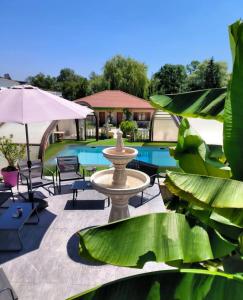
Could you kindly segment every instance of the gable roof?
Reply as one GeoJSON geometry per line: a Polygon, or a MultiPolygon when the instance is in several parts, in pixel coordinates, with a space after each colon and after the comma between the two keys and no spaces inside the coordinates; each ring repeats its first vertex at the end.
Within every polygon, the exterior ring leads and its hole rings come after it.
{"type": "Polygon", "coordinates": [[[149,102],[145,100],[129,94],[122,91],[116,90],[104,90],[106,91],[99,92],[92,95],[88,96],[75,100],[75,102],[80,103],[87,104],[91,106],[93,108],[130,108],[149,109],[153,109],[153,108],[149,102]]]}
{"type": "Polygon", "coordinates": [[[6,88],[11,87],[17,85],[23,84],[26,82],[22,81],[19,81],[5,78],[0,76],[0,87],[4,87],[6,88]]]}

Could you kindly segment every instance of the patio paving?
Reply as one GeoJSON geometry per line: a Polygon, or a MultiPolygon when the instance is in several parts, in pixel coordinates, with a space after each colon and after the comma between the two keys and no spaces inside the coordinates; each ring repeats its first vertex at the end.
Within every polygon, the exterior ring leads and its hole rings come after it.
{"type": "MultiPolygon", "coordinates": [[[[40,223],[37,225],[25,225],[21,233],[24,245],[23,251],[13,253],[7,252],[0,252],[0,264],[14,288],[20,300],[26,300],[33,299],[38,300],[49,299],[47,300],[65,299],[71,296],[106,282],[145,271],[161,269],[167,269],[170,267],[164,264],[147,263],[142,270],[133,268],[126,268],[109,265],[96,264],[81,260],[78,254],[78,238],[75,233],[83,228],[107,223],[110,207],[105,207],[105,209],[92,209],[88,210],[80,209],[71,209],[69,202],[72,198],[69,188],[67,186],[66,193],[48,198],[49,207],[40,213],[40,223]]],[[[159,195],[152,200],[136,208],[130,205],[129,207],[131,216],[141,215],[153,212],[159,212],[165,210],[161,196],[159,195]]],[[[87,190],[85,191],[80,191],[78,199],[91,200],[103,199],[106,197],[93,190],[87,190]]],[[[152,188],[148,189],[149,194],[154,195],[158,194],[159,188],[157,184],[152,188]]],[[[132,205],[137,205],[137,198],[133,198],[132,205]]]]}

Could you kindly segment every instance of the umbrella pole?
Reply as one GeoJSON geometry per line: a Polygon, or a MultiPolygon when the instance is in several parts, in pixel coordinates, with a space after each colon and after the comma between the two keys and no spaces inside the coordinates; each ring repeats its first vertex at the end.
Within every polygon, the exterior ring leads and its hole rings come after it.
{"type": "Polygon", "coordinates": [[[32,209],[34,206],[34,197],[32,187],[31,169],[32,164],[30,158],[30,152],[29,141],[28,124],[25,124],[26,141],[27,153],[27,163],[29,175],[29,200],[32,204],[32,209]]]}

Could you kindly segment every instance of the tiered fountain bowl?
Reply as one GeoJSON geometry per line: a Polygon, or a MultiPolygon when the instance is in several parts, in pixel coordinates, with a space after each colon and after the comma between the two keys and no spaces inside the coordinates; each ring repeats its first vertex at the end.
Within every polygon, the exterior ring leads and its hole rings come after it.
{"type": "Polygon", "coordinates": [[[118,129],[117,136],[117,142],[116,147],[107,148],[103,150],[103,155],[109,160],[113,163],[114,168],[106,170],[99,171],[95,173],[91,176],[91,182],[94,188],[98,191],[106,195],[111,198],[112,204],[109,220],[111,222],[122,219],[130,217],[128,205],[128,201],[130,197],[134,196],[146,188],[150,184],[150,179],[148,175],[142,172],[136,170],[130,169],[126,169],[126,165],[133,159],[137,156],[138,152],[136,149],[129,147],[124,147],[122,137],[122,132],[118,129]]]}

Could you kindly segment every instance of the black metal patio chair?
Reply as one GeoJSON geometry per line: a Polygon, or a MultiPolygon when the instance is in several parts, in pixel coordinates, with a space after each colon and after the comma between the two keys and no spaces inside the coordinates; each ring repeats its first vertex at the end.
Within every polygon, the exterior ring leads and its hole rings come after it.
{"type": "Polygon", "coordinates": [[[0,207],[3,208],[8,208],[4,206],[1,206],[11,197],[14,202],[14,198],[12,188],[11,186],[8,186],[2,182],[0,182],[0,207]]]}
{"type": "MultiPolygon", "coordinates": [[[[45,168],[41,160],[35,160],[33,161],[32,162],[31,171],[32,187],[34,190],[41,187],[48,191],[49,195],[54,195],[55,193],[55,188],[54,173],[46,167],[45,168]],[[49,174],[49,177],[45,176],[45,172],[49,174]],[[53,191],[50,190],[51,187],[53,187],[53,191]]],[[[29,184],[29,173],[26,160],[21,160],[23,161],[19,161],[18,165],[19,171],[20,183],[27,186],[29,192],[30,187],[29,184]]]]}
{"type": "MultiPolygon", "coordinates": [[[[147,188],[153,187],[155,183],[158,173],[159,167],[156,165],[148,163],[138,160],[132,160],[132,161],[128,163],[127,168],[138,170],[147,174],[150,178],[150,183],[148,187],[147,188]]],[[[143,204],[144,192],[146,189],[141,192],[141,205],[143,204]]],[[[157,194],[152,196],[148,201],[151,200],[156,197],[160,194],[160,192],[157,194]]]]}
{"type": "Polygon", "coordinates": [[[80,172],[80,164],[77,156],[64,156],[62,157],[57,157],[56,176],[56,180],[58,181],[59,189],[59,193],[61,193],[61,182],[65,181],[78,180],[85,179],[84,168],[82,174],[80,172]]]}

